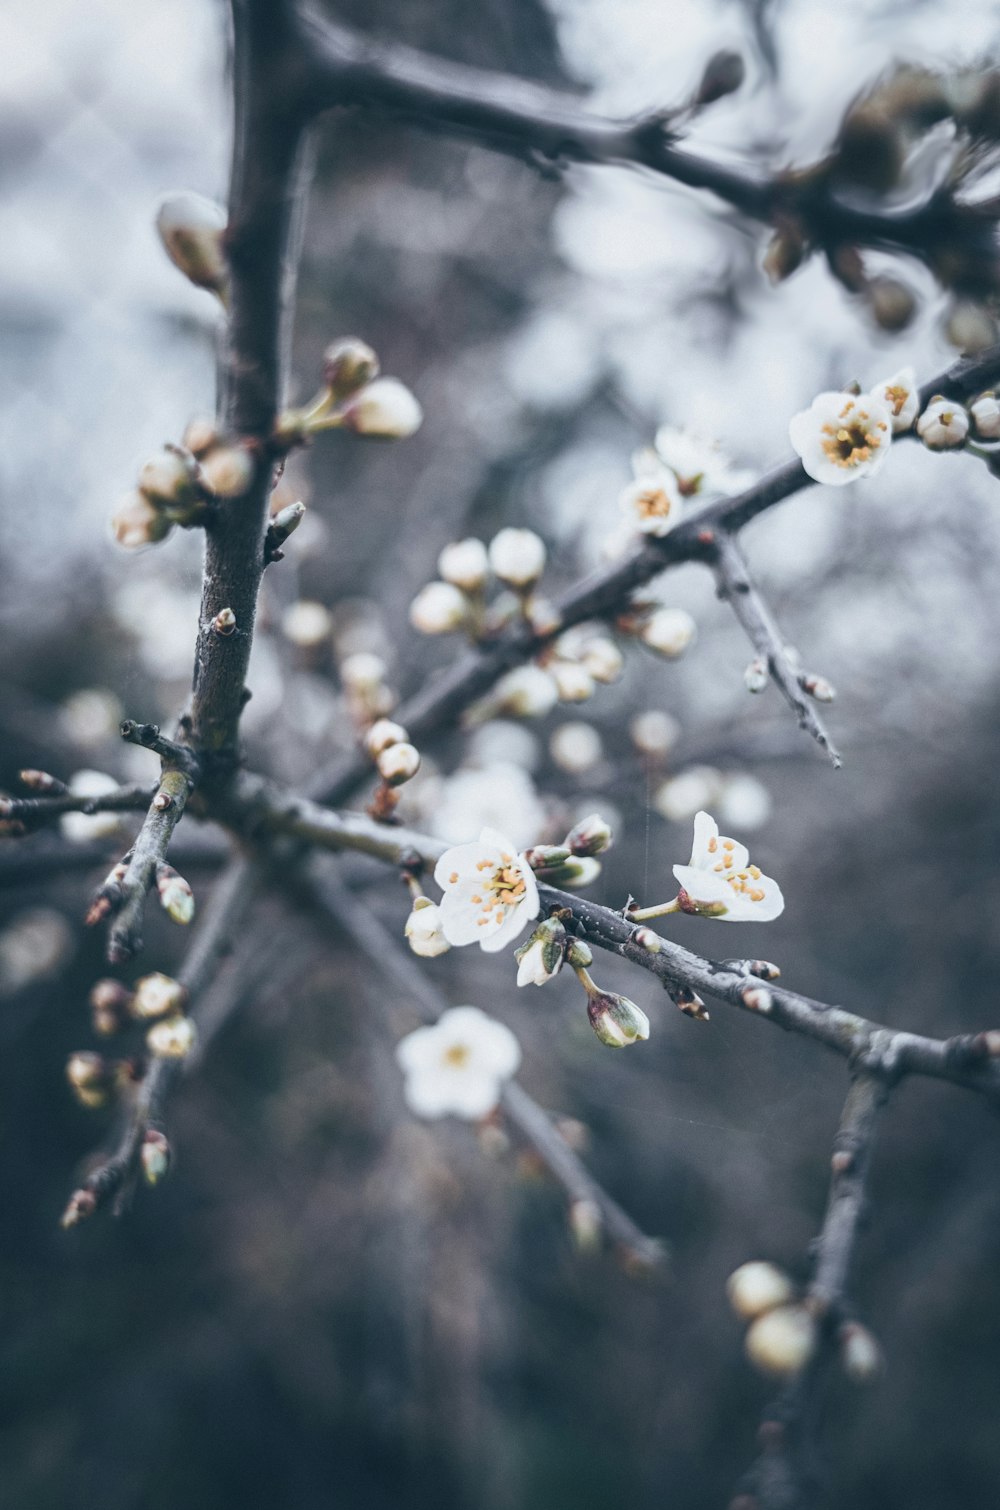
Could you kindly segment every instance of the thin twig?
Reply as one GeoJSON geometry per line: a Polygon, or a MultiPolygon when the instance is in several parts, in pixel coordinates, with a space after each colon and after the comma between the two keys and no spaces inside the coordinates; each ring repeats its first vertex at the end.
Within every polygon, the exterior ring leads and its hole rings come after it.
{"type": "Polygon", "coordinates": [[[90,815],[105,812],[130,812],[147,808],[155,789],[137,784],[124,786],[99,796],[88,796],[70,791],[56,795],[25,798],[13,797],[0,797],[0,822],[15,821],[31,831],[55,822],[64,814],[75,813],[90,815]]]}
{"type": "Polygon", "coordinates": [[[841,760],[807,690],[810,679],[801,673],[793,663],[782,635],[765,600],[752,580],[744,555],[736,538],[727,530],[718,530],[716,536],[712,565],[717,579],[719,596],[728,602],[757,654],[766,665],[771,677],[797,716],[800,726],[827,752],[834,767],[839,768],[841,760]]]}
{"type": "MultiPolygon", "coordinates": [[[[586,1202],[597,1209],[606,1234],[634,1261],[648,1267],[663,1262],[663,1245],[644,1234],[588,1171],[543,1108],[518,1084],[512,1081],[504,1086],[501,1103],[508,1120],[517,1128],[573,1202],[586,1202]]],[[[406,1000],[427,1022],[435,1022],[443,1010],[439,995],[413,957],[363,903],[359,902],[330,870],[313,868],[310,891],[326,912],[348,934],[372,965],[389,981],[404,993],[406,1000]]]]}

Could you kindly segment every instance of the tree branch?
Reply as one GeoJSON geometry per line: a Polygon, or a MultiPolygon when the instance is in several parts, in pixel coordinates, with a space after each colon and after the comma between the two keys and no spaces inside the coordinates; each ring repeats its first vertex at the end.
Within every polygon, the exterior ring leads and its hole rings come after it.
{"type": "Polygon", "coordinates": [[[23,832],[32,831],[57,821],[64,813],[79,813],[90,815],[105,812],[128,812],[145,809],[149,804],[154,790],[147,786],[127,785],[99,796],[86,796],[79,793],[67,792],[54,795],[25,798],[0,797],[0,822],[19,824],[23,832]]]}
{"type": "Polygon", "coordinates": [[[798,717],[799,724],[827,752],[834,767],[840,768],[841,759],[808,693],[810,678],[796,669],[777,624],[759,590],[751,579],[747,562],[734,535],[723,529],[716,532],[712,566],[717,579],[719,596],[728,601],[758,656],[763,661],[776,685],[798,717]]]}

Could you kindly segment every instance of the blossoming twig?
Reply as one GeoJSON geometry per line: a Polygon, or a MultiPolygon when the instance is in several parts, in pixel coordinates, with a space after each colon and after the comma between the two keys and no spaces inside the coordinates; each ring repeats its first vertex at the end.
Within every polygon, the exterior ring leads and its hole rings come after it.
{"type": "Polygon", "coordinates": [[[728,601],[757,654],[764,662],[774,682],[797,715],[800,724],[828,754],[835,769],[841,766],[841,758],[815,708],[808,689],[823,691],[826,700],[833,696],[826,683],[797,669],[767,604],[750,576],[745,557],[735,536],[724,528],[716,533],[712,565],[717,579],[719,596],[728,601]]]}

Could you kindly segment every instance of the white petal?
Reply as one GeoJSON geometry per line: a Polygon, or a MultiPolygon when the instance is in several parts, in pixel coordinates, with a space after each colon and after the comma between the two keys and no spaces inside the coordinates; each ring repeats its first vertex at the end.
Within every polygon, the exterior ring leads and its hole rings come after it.
{"type": "Polygon", "coordinates": [[[398,1064],[406,1075],[415,1074],[439,1061],[441,1053],[441,1037],[437,1025],[419,1027],[400,1040],[395,1049],[395,1056],[398,1064]]]}
{"type": "Polygon", "coordinates": [[[508,912],[500,928],[494,932],[489,932],[480,941],[482,949],[486,952],[496,952],[511,945],[538,914],[539,905],[536,887],[532,876],[530,891],[534,892],[533,900],[529,892],[519,905],[508,912]]]}
{"type": "Polygon", "coordinates": [[[489,1074],[468,1071],[454,1073],[447,1088],[448,1102],[445,1110],[464,1119],[474,1121],[487,1116],[499,1103],[501,1092],[501,1080],[489,1074]]]}
{"type": "Polygon", "coordinates": [[[706,811],[702,810],[695,814],[694,823],[694,837],[690,865],[706,869],[714,863],[713,853],[709,849],[710,841],[719,837],[719,831],[717,823],[706,811]]]}
{"type": "Polygon", "coordinates": [[[480,847],[485,850],[498,851],[498,860],[502,855],[516,856],[517,848],[507,837],[496,830],[485,826],[481,831],[480,838],[480,847]]]}
{"type": "Polygon", "coordinates": [[[674,865],[673,874],[678,883],[694,902],[706,904],[724,903],[728,909],[734,901],[735,894],[725,877],[713,871],[691,866],[674,865]]]}
{"type": "Polygon", "coordinates": [[[456,875],[459,881],[470,879],[478,874],[477,865],[485,859],[493,863],[499,862],[499,854],[485,853],[483,845],[479,842],[458,845],[445,850],[435,866],[434,879],[443,890],[459,883],[451,881],[451,876],[456,875]]]}
{"type": "Polygon", "coordinates": [[[481,907],[471,903],[467,894],[450,893],[446,892],[440,905],[442,933],[449,944],[459,947],[479,942],[486,931],[492,926],[492,914],[488,923],[480,927],[481,907]]]}

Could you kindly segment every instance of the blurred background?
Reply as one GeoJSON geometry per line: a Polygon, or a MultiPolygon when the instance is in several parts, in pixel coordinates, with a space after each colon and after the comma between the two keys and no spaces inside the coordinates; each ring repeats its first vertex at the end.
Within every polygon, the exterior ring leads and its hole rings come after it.
{"type": "MultiPolygon", "coordinates": [[[[419,1020],[412,1004],[291,897],[259,904],[233,965],[244,1002],[174,1105],[175,1174],[120,1221],[57,1229],[75,1173],[113,1124],[73,1103],[63,1077],[68,1052],[94,1046],[85,996],[104,966],[81,911],[129,828],[72,826],[0,849],[2,1501],[11,1507],[217,1510],[238,1504],[527,1510],[722,1506],[755,1451],[755,1422],[772,1389],[749,1369],[723,1287],[737,1263],[769,1257],[805,1280],[845,1078],[840,1061],[719,1006],[699,1025],[619,962],[600,960],[599,980],[634,996],[653,1019],[650,1043],[621,1058],[596,1043],[572,978],[518,993],[508,961],[462,951],[423,965],[446,1005],[475,1001],[515,1029],[528,1090],[570,1125],[592,1171],[672,1256],[664,1275],[632,1276],[613,1254],[575,1251],[562,1192],[518,1148],[460,1123],[419,1124],[406,1111],[391,1046],[419,1020]]],[[[481,149],[353,115],[322,122],[298,303],[294,396],[308,398],[330,339],[358,333],[419,396],[427,419],[414,439],[390,447],[329,434],[293,462],[288,483],[310,512],[266,582],[245,727],[251,761],[297,783],[352,740],[336,665],[355,649],[376,651],[403,696],[461,646],[415,635],[406,611],[447,540],[528,524],[546,539],[553,593],[604,558],[633,454],[666,424],[714,441],[751,477],[788,456],[787,419],[824,387],[874,382],[911,363],[923,379],[954,360],[954,311],[918,266],[901,269],[919,303],[909,328],[889,338],[815,260],[776,289],[760,273],[762,236],[706,198],[626,168],[574,168],[555,176],[481,149]]],[[[833,773],[772,691],[751,699],[742,682],[750,651],[700,567],[668,574],[656,594],[697,622],[697,642],[671,665],[630,644],[619,682],[524,726],[496,720],[430,748],[403,812],[443,837],[461,840],[497,815],[525,842],[596,808],[614,818],[618,841],[590,895],[611,905],[666,897],[672,863],[687,859],[692,812],[707,804],[785,889],[782,919],[733,934],[698,919],[670,919],[670,935],[707,954],[768,956],[792,987],[896,1025],[943,1036],[996,1024],[999,803],[994,748],[1000,680],[1000,492],[979,462],[906,446],[860,488],[807,490],[752,525],[743,542],[791,643],[841,694],[828,718],[845,767],[833,773]]],[[[217,310],[166,262],[152,228],[157,195],[181,187],[224,198],[228,151],[227,15],[214,0],[7,1],[0,14],[5,86],[0,102],[0,481],[0,784],[26,765],[150,779],[149,756],[117,741],[119,717],[169,720],[185,699],[197,616],[200,544],[186,534],[136,556],[115,547],[106,521],[143,459],[213,404],[217,310]]],[[[997,1503],[997,1120],[971,1095],[916,1082],[893,1097],[879,1144],[855,1290],[888,1358],[884,1378],[863,1393],[843,1383],[829,1401],[830,1503],[868,1510],[980,1509],[997,1503]]],[[[625,114],[682,99],[719,46],[744,54],[747,84],[695,124],[697,144],[765,167],[813,160],[851,97],[894,59],[969,64],[997,55],[996,6],[760,0],[480,0],[343,0],[339,20],[464,60],[582,89],[596,109],[625,114]]],[[[186,822],[178,849],[201,900],[218,865],[219,838],[186,822]]],[[[408,904],[390,875],[352,869],[367,904],[398,933],[408,904]]],[[[177,967],[184,937],[151,915],[142,970],[177,967]]]]}

